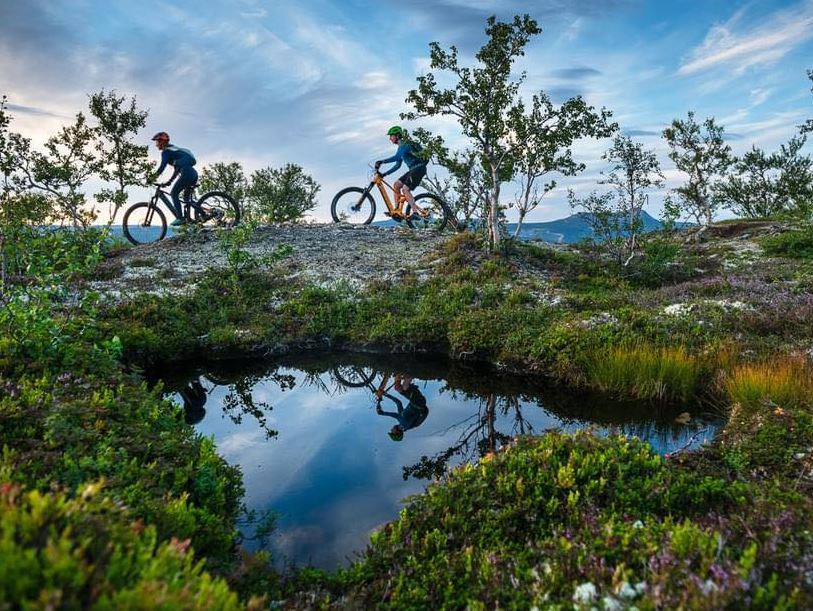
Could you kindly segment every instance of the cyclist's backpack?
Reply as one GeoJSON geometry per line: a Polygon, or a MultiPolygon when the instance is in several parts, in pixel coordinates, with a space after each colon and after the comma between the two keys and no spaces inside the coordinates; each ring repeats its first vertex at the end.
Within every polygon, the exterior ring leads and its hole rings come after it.
{"type": "Polygon", "coordinates": [[[410,146],[411,144],[413,154],[418,158],[428,165],[431,159],[431,152],[424,150],[422,146],[418,143],[410,140],[410,146]]]}
{"type": "Polygon", "coordinates": [[[177,145],[171,145],[167,148],[185,153],[191,158],[191,166],[196,165],[196,159],[192,152],[188,149],[176,146],[177,145]]]}

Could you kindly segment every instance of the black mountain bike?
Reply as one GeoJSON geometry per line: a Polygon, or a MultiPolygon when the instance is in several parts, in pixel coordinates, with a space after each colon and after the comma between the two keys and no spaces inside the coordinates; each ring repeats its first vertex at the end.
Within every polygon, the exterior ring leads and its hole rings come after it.
{"type": "MultiPolygon", "coordinates": [[[[160,201],[172,211],[173,207],[170,193],[155,184],[156,190],[150,201],[135,203],[125,211],[122,222],[124,236],[135,245],[161,241],[167,234],[167,217],[158,205],[160,201]]],[[[229,228],[238,224],[241,217],[241,211],[236,201],[226,193],[221,191],[210,191],[195,201],[193,186],[182,199],[185,221],[207,227],[216,227],[229,228]]]]}

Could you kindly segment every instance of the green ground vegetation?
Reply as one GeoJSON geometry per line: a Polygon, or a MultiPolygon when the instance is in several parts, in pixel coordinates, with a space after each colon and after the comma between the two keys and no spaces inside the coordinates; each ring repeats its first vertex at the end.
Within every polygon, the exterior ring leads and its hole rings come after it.
{"type": "MultiPolygon", "coordinates": [[[[138,296],[113,306],[81,288],[89,278],[108,278],[118,273],[99,242],[79,232],[24,236],[25,248],[14,251],[14,270],[28,272],[8,275],[0,315],[0,492],[4,570],[0,572],[0,607],[137,608],[231,608],[275,604],[296,608],[524,608],[804,608],[813,602],[813,509],[810,498],[813,462],[813,382],[804,351],[812,345],[809,260],[763,244],[773,257],[713,236],[691,246],[668,236],[649,242],[645,255],[621,272],[590,247],[566,249],[516,244],[503,253],[487,253],[474,235],[453,236],[434,258],[439,261],[428,281],[408,276],[396,282],[372,282],[359,291],[342,284],[327,288],[287,280],[278,268],[250,264],[237,255],[229,269],[208,271],[184,296],[138,296]],[[236,523],[241,511],[241,475],[218,456],[216,448],[185,425],[177,408],[145,385],[139,371],[192,357],[202,349],[216,357],[329,347],[440,352],[623,397],[654,401],[703,402],[724,411],[729,421],[717,440],[703,450],[662,457],[634,438],[557,434],[515,441],[496,454],[446,475],[374,536],[364,557],[349,568],[332,573],[303,569],[282,576],[270,568],[265,555],[242,555],[236,523]]],[[[764,241],[798,243],[787,231],[764,241]]]]}

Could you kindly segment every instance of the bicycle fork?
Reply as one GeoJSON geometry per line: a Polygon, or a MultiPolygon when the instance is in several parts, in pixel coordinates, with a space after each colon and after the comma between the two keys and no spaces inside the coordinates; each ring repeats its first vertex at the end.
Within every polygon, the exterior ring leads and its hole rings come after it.
{"type": "Polygon", "coordinates": [[[152,225],[153,217],[157,208],[157,198],[153,197],[149,206],[147,212],[141,225],[143,227],[151,227],[152,225]]]}
{"type": "Polygon", "coordinates": [[[361,208],[363,204],[364,200],[369,194],[373,184],[371,183],[361,194],[356,204],[350,207],[353,212],[358,212],[361,208]]]}

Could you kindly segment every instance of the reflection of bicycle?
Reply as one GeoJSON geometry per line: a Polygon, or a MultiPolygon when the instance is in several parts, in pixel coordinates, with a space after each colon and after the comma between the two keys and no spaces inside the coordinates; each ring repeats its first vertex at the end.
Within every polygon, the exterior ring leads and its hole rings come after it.
{"type": "Polygon", "coordinates": [[[387,208],[386,215],[396,222],[404,222],[413,229],[426,230],[440,232],[445,228],[451,215],[448,206],[436,195],[429,193],[422,193],[415,196],[416,206],[413,211],[403,192],[394,205],[388,191],[394,189],[377,170],[367,187],[363,189],[359,187],[348,187],[338,192],[334,197],[331,204],[331,212],[334,222],[347,222],[353,224],[370,224],[376,214],[376,204],[371,192],[373,187],[377,186],[387,208]]]}
{"type": "Polygon", "coordinates": [[[333,368],[333,375],[339,383],[346,387],[358,388],[370,385],[376,375],[376,371],[371,368],[351,365],[345,366],[337,366],[333,368]]]}
{"type": "Polygon", "coordinates": [[[373,383],[379,372],[371,368],[349,365],[347,366],[335,366],[332,371],[334,378],[343,386],[351,388],[360,388],[367,387],[376,397],[378,403],[383,396],[387,398],[397,405],[401,401],[387,392],[395,385],[390,382],[392,375],[383,372],[381,380],[377,385],[373,383]]]}
{"type": "MultiPolygon", "coordinates": [[[[167,218],[158,205],[161,200],[171,211],[174,207],[169,193],[156,184],[156,190],[150,201],[135,203],[125,211],[122,223],[124,236],[132,243],[137,245],[163,240],[167,231],[167,218]]],[[[221,191],[206,192],[198,201],[193,198],[194,187],[185,191],[182,201],[184,212],[184,220],[199,225],[213,227],[233,227],[239,223],[241,215],[240,209],[236,201],[226,193],[221,191]]]]}

